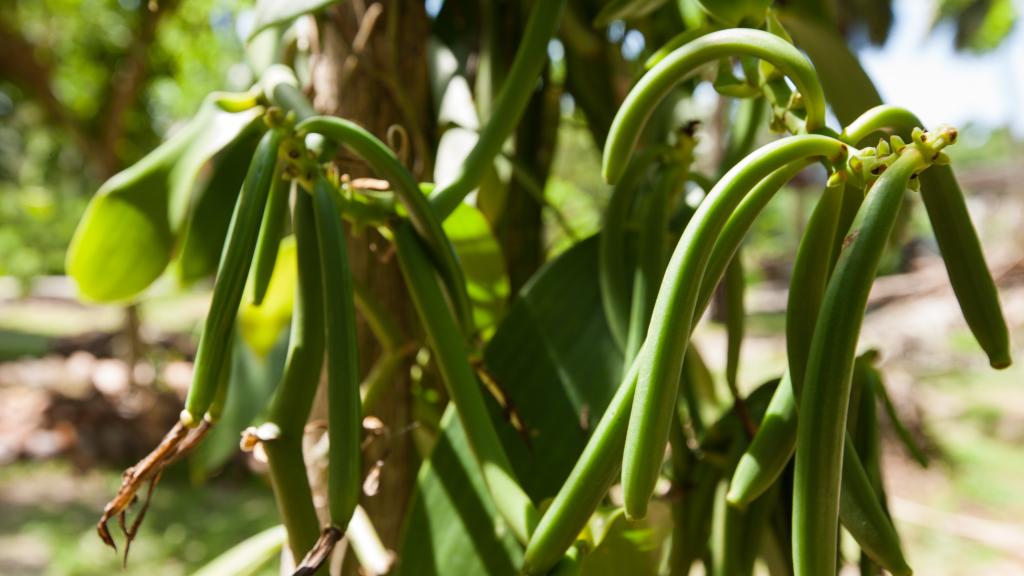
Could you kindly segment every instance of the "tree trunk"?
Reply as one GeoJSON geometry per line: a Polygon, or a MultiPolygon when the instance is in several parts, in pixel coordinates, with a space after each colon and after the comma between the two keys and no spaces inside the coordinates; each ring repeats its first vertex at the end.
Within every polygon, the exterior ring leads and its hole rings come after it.
{"type": "MultiPolygon", "coordinates": [[[[387,142],[390,127],[399,126],[406,135],[408,155],[398,154],[420,178],[430,168],[430,130],[427,73],[425,56],[429,25],[422,2],[384,1],[369,3],[354,1],[342,3],[330,9],[320,31],[321,57],[316,60],[313,76],[314,104],[319,112],[349,118],[387,142]]],[[[378,491],[372,496],[363,496],[362,501],[386,547],[398,549],[401,527],[419,465],[408,427],[412,419],[409,371],[406,363],[395,374],[392,387],[384,394],[375,415],[390,433],[374,441],[363,455],[367,472],[379,460],[383,460],[378,491]]],[[[391,257],[386,240],[373,230],[349,235],[349,254],[353,274],[384,307],[407,336],[417,333],[417,323],[395,258],[391,257]]],[[[365,374],[379,355],[380,348],[364,322],[359,323],[359,343],[361,370],[365,374]]],[[[342,173],[355,177],[375,176],[363,164],[341,151],[338,161],[342,173]]]]}

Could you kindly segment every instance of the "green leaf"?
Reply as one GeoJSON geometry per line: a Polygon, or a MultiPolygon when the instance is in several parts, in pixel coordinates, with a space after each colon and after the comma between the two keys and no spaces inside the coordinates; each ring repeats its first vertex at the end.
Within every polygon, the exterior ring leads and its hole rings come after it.
{"type": "Polygon", "coordinates": [[[238,314],[238,325],[239,335],[259,357],[265,357],[274,347],[289,324],[291,317],[297,283],[297,253],[294,235],[282,240],[268,288],[261,305],[252,305],[251,295],[253,290],[252,277],[247,285],[242,305],[238,314]]]}
{"type": "Polygon", "coordinates": [[[503,418],[498,430],[517,475],[529,495],[537,502],[555,495],[584,447],[590,429],[595,426],[618,386],[623,368],[622,354],[611,334],[600,301],[597,266],[598,241],[593,237],[578,244],[542,269],[526,286],[485,350],[486,366],[524,422],[529,443],[503,418]]]}
{"type": "Polygon", "coordinates": [[[941,0],[938,7],[939,14],[932,26],[936,27],[942,24],[954,24],[956,29],[955,45],[958,50],[966,50],[976,53],[984,53],[999,47],[1012,31],[1017,20],[1017,11],[1012,0],[941,0]]]}
{"type": "Polygon", "coordinates": [[[163,272],[171,258],[177,235],[186,217],[195,180],[206,162],[240,134],[263,109],[256,108],[239,113],[224,112],[215,102],[221,96],[215,93],[207,97],[197,114],[185,127],[140,161],[106,181],[91,201],[74,235],[68,251],[66,267],[69,275],[76,281],[84,299],[106,302],[128,300],[144,290],[163,272]]]}
{"type": "Polygon", "coordinates": [[[420,576],[456,574],[485,574],[489,576],[515,576],[522,561],[522,550],[511,531],[498,524],[499,517],[481,477],[454,407],[449,407],[441,421],[442,429],[428,461],[424,462],[419,472],[411,506],[405,521],[401,562],[398,566],[398,575],[420,576]]]}
{"type": "Polygon", "coordinates": [[[703,10],[715,20],[726,26],[732,27],[741,26],[760,26],[764,21],[766,11],[771,3],[770,0],[697,0],[703,10]]]}
{"type": "Polygon", "coordinates": [[[287,539],[287,534],[283,525],[278,525],[265,530],[239,543],[199,569],[193,576],[248,576],[256,573],[264,565],[276,557],[287,539]]]}
{"type": "Polygon", "coordinates": [[[288,24],[300,16],[320,11],[338,0],[258,0],[256,7],[255,23],[247,39],[251,40],[261,32],[271,27],[288,24]]]}
{"type": "Polygon", "coordinates": [[[474,325],[488,335],[504,315],[510,291],[508,277],[500,247],[486,219],[480,210],[463,202],[443,223],[444,230],[450,239],[466,277],[467,289],[473,308],[474,325]]]}
{"type": "Polygon", "coordinates": [[[627,520],[622,509],[617,509],[608,515],[595,514],[589,525],[589,530],[594,536],[593,549],[583,557],[582,574],[586,576],[614,576],[624,574],[657,574],[661,556],[661,546],[669,534],[672,526],[669,508],[664,501],[654,501],[651,505],[647,515],[643,520],[635,522],[627,520]]]}
{"type": "MultiPolygon", "coordinates": [[[[597,240],[592,238],[579,243],[542,269],[524,288],[485,350],[485,367],[526,427],[522,434],[508,422],[496,402],[489,402],[490,413],[518,478],[535,503],[554,496],[568,474],[587,440],[588,431],[595,426],[619,383],[623,359],[603,316],[597,279],[597,240]]],[[[500,525],[486,490],[476,472],[476,466],[457,418],[448,413],[442,422],[442,430],[432,454],[420,470],[413,503],[406,521],[401,569],[408,574],[516,574],[523,552],[510,533],[500,525]]]]}
{"type": "Polygon", "coordinates": [[[196,483],[201,482],[221,468],[238,450],[240,434],[260,414],[281,376],[287,351],[288,334],[280,334],[272,349],[265,357],[261,357],[239,337],[234,337],[226,402],[220,418],[189,458],[189,474],[196,483]]]}
{"type": "Polygon", "coordinates": [[[187,285],[211,275],[216,271],[234,208],[251,159],[262,133],[262,121],[257,119],[244,129],[235,140],[213,158],[210,175],[196,192],[180,246],[177,250],[175,270],[180,284],[187,285]]]}
{"type": "Polygon", "coordinates": [[[870,78],[861,66],[856,56],[850,51],[841,35],[827,25],[796,12],[787,11],[780,14],[780,18],[786,29],[792,36],[796,45],[807,53],[818,74],[828,102],[841,124],[847,125],[868,109],[883,102],[870,78]]]}
{"type": "Polygon", "coordinates": [[[628,20],[641,18],[650,14],[665,4],[668,0],[612,0],[606,3],[594,19],[593,23],[594,27],[602,28],[616,20],[628,20]]]}

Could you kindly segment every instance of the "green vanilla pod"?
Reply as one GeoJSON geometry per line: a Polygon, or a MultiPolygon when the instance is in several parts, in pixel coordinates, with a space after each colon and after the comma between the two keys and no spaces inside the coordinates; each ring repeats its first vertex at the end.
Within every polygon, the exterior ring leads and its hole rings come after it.
{"type": "Polygon", "coordinates": [[[204,166],[214,157],[251,128],[253,123],[265,110],[257,108],[234,114],[223,111],[215,103],[220,94],[214,93],[207,96],[196,115],[181,129],[137,162],[107,179],[90,201],[68,246],[65,268],[85,299],[100,302],[123,302],[135,298],[162,274],[172,259],[194,198],[193,189],[204,166]]]}
{"type": "Polygon", "coordinates": [[[268,289],[275,265],[288,214],[288,205],[292,182],[282,177],[284,164],[279,162],[276,169],[268,199],[268,204],[264,212],[263,221],[255,250],[255,258],[253,264],[253,286],[252,303],[257,306],[261,305],[268,289]]]}
{"type": "Polygon", "coordinates": [[[467,344],[450,312],[424,247],[407,223],[400,223],[392,230],[400,267],[446,388],[465,431],[482,476],[497,510],[520,543],[526,544],[539,518],[535,506],[518,483],[486,408],[483,395],[474,370],[467,360],[467,344]]]}
{"type": "MultiPolygon", "coordinates": [[[[526,573],[542,573],[553,565],[575,538],[598,505],[620,469],[622,450],[628,416],[635,393],[637,362],[633,366],[623,381],[587,444],[572,472],[541,521],[527,548],[525,566],[531,570],[526,573]],[[585,480],[592,477],[601,478],[603,486],[596,486],[585,480]]],[[[757,185],[737,211],[746,214],[745,218],[731,219],[716,245],[707,276],[714,281],[702,283],[695,317],[699,317],[710,303],[716,286],[723,275],[728,262],[739,246],[760,208],[753,209],[752,198],[762,208],[774,193],[805,164],[798,163],[798,168],[785,167],[773,173],[757,185]]]]}
{"type": "Polygon", "coordinates": [[[956,139],[956,131],[949,129],[936,133],[916,134],[915,144],[893,154],[898,158],[888,166],[871,188],[859,212],[844,250],[828,283],[817,322],[800,400],[802,417],[798,430],[794,487],[793,528],[793,556],[796,576],[807,576],[831,573],[836,567],[839,510],[847,413],[856,345],[871,285],[877,272],[878,265],[897,217],[904,193],[915,173],[927,168],[943,147],[956,139]]]}
{"type": "MultiPolygon", "coordinates": [[[[638,363],[636,361],[623,380],[569,476],[533,534],[525,556],[524,571],[529,574],[543,573],[554,565],[583,528],[613,482],[620,468],[622,452],[628,417],[634,398],[638,363]],[[591,482],[591,477],[601,480],[591,482]]],[[[706,277],[710,281],[702,282],[695,317],[699,318],[707,307],[731,257],[737,250],[758,212],[778,189],[807,163],[797,161],[774,172],[755,187],[737,210],[716,243],[706,277]],[[742,214],[743,218],[735,218],[735,214],[742,214]]]]}
{"type": "Polygon", "coordinates": [[[644,339],[667,258],[667,234],[671,207],[685,183],[686,166],[680,165],[666,165],[661,171],[656,182],[642,198],[638,210],[639,229],[636,240],[637,253],[636,257],[637,267],[634,274],[634,283],[624,365],[631,365],[644,339]]]}
{"type": "Polygon", "coordinates": [[[877,412],[879,380],[879,374],[873,364],[877,358],[877,351],[871,350],[861,355],[855,360],[854,375],[854,388],[860,388],[856,409],[852,397],[848,427],[855,448],[861,456],[865,471],[883,509],[887,511],[887,500],[881,472],[881,433],[877,412]]]}
{"type": "MultiPolygon", "coordinates": [[[[706,556],[708,552],[708,542],[712,534],[714,510],[715,494],[723,477],[723,470],[702,459],[696,466],[691,490],[683,496],[689,501],[683,501],[682,527],[689,540],[679,551],[680,557],[673,560],[673,565],[688,570],[695,561],[706,556]]],[[[712,562],[706,562],[704,566],[713,566],[712,562]]]]}
{"type": "Polygon", "coordinates": [[[175,270],[177,278],[183,286],[212,275],[216,272],[235,205],[244,181],[250,161],[266,126],[262,118],[258,118],[243,130],[236,139],[227,146],[211,160],[211,174],[194,193],[195,199],[192,204],[177,250],[175,270]]]}
{"type": "Polygon", "coordinates": [[[282,520],[287,529],[289,544],[294,558],[302,558],[315,543],[320,531],[302,452],[302,437],[320,380],[324,354],[325,327],[324,322],[324,303],[315,215],[312,196],[303,192],[295,196],[293,221],[296,243],[298,277],[292,316],[288,351],[281,380],[269,404],[266,422],[277,427],[280,433],[276,438],[264,440],[263,444],[267,457],[270,480],[282,520]]]}
{"type": "Polygon", "coordinates": [[[627,96],[614,120],[606,142],[603,157],[602,173],[606,182],[614,184],[622,176],[642,131],[657,104],[678,84],[704,64],[723,58],[737,56],[753,56],[768,61],[789,76],[800,91],[807,111],[805,131],[812,132],[825,126],[825,105],[823,93],[811,63],[792,45],[771,33],[750,29],[732,29],[708,33],[675,50],[644,75],[627,96]]]}
{"type": "Polygon", "coordinates": [[[491,109],[489,120],[485,125],[476,143],[461,165],[459,174],[453,181],[435,192],[429,200],[439,220],[444,221],[471,191],[478,187],[485,173],[518,123],[535,89],[547,58],[548,43],[556,34],[566,0],[546,0],[534,4],[514,59],[491,109]]]}
{"type": "Polygon", "coordinates": [[[377,173],[389,182],[396,195],[409,214],[409,218],[428,251],[444,282],[446,291],[465,334],[472,334],[472,314],[463,271],[457,261],[454,250],[441,225],[441,219],[437,218],[412,175],[384,143],[367,131],[353,122],[340,118],[317,116],[305,120],[296,126],[296,131],[318,133],[346,147],[360,157],[377,173]]]}
{"type": "MultiPolygon", "coordinates": [[[[712,574],[716,576],[750,576],[753,572],[754,564],[758,553],[761,536],[767,526],[767,522],[777,498],[774,491],[760,498],[746,510],[740,510],[727,504],[726,493],[729,487],[723,482],[716,493],[715,502],[712,554],[713,565],[712,574]]],[[[726,478],[731,473],[747,444],[745,437],[741,431],[734,438],[728,454],[728,467],[725,471],[726,478]]]]}
{"type": "Polygon", "coordinates": [[[280,128],[273,128],[261,138],[252,160],[229,227],[228,238],[218,270],[209,311],[197,350],[193,379],[181,417],[183,423],[189,427],[197,425],[209,407],[217,390],[217,384],[230,350],[229,334],[233,328],[252,260],[257,238],[278,158],[278,149],[285,134],[280,128]]]}
{"type": "MultiPolygon", "coordinates": [[[[672,487],[671,490],[677,494],[683,493],[691,487],[690,475],[694,468],[697,460],[695,450],[690,449],[688,436],[683,424],[685,415],[677,414],[670,433],[672,487]]],[[[667,562],[668,571],[672,574],[685,574],[688,567],[684,568],[681,564],[685,561],[685,551],[692,539],[690,535],[685,531],[684,521],[688,500],[680,497],[675,499],[671,502],[671,520],[672,532],[668,543],[669,547],[667,562]]]]}
{"type": "Polygon", "coordinates": [[[725,300],[726,300],[725,321],[727,337],[726,372],[726,381],[734,399],[739,399],[738,375],[740,356],[745,327],[745,313],[744,302],[745,280],[741,254],[736,253],[727,268],[724,280],[725,300]]]}
{"type": "Polygon", "coordinates": [[[673,37],[660,48],[651,55],[644,63],[644,69],[649,70],[658,64],[670,54],[677,49],[702,36],[714,31],[716,28],[709,26],[702,26],[694,28],[690,28],[680,33],[673,37]]]}
{"type": "MultiPolygon", "coordinates": [[[[708,549],[711,560],[710,572],[711,576],[723,576],[735,574],[738,567],[740,540],[742,536],[742,511],[728,506],[725,496],[728,486],[721,482],[716,485],[716,490],[712,498],[712,527],[708,549]]],[[[742,435],[737,435],[732,438],[727,454],[727,461],[722,476],[725,478],[742,453],[744,445],[742,435]]]]}
{"type": "MultiPolygon", "coordinates": [[[[854,379],[860,378],[861,395],[856,428],[850,431],[855,437],[854,444],[864,460],[867,475],[883,509],[888,513],[888,503],[882,473],[881,453],[882,449],[881,435],[877,412],[878,392],[883,389],[881,374],[874,366],[878,352],[870,351],[858,357],[855,366],[854,379]]],[[[879,566],[866,550],[862,549],[859,563],[862,574],[880,574],[879,566]]],[[[853,407],[851,402],[851,412],[853,407]]]]}
{"type": "Polygon", "coordinates": [[[716,240],[736,207],[756,184],[776,170],[792,163],[815,157],[838,158],[847,154],[846,145],[831,137],[818,135],[800,135],[780,139],[757,150],[733,167],[716,185],[701,204],[679,241],[666,271],[657,299],[644,353],[640,356],[641,366],[623,457],[622,478],[626,514],[632,518],[642,518],[655,485],[668,437],[668,431],[678,389],[681,366],[692,328],[702,281],[716,240]]]}
{"type": "MultiPolygon", "coordinates": [[[[839,513],[842,523],[854,538],[863,551],[877,563],[895,576],[909,576],[913,572],[904,558],[900,539],[884,507],[879,493],[873,488],[873,484],[858,455],[850,436],[846,433],[844,443],[844,451],[841,480],[842,488],[839,498],[839,513]]],[[[796,541],[794,534],[794,546],[796,541]]]]}
{"type": "Polygon", "coordinates": [[[779,506],[779,494],[780,488],[776,487],[750,505],[743,515],[742,535],[740,539],[741,544],[739,548],[738,573],[744,576],[754,575],[754,568],[757,559],[761,553],[762,543],[768,536],[772,514],[779,506]]]}
{"type": "Polygon", "coordinates": [[[988,356],[992,368],[1005,369],[1012,361],[1008,327],[1002,311],[995,283],[987,266],[977,233],[971,221],[962,190],[949,166],[936,166],[921,174],[922,199],[952,285],[964,318],[979,344],[988,356]]]}
{"type": "Polygon", "coordinates": [[[620,347],[626,348],[630,313],[630,288],[629,283],[632,279],[627,264],[626,246],[627,227],[638,187],[663,152],[652,149],[647,149],[637,154],[623,177],[614,187],[607,207],[599,240],[599,256],[598,271],[603,309],[612,333],[620,347]]]}
{"type": "Polygon", "coordinates": [[[797,418],[796,403],[789,370],[787,370],[773,396],[764,417],[750,445],[741,458],[732,477],[727,499],[733,507],[744,508],[771,488],[776,482],[788,463],[795,449],[797,429],[797,418]]]}
{"type": "Polygon", "coordinates": [[[816,321],[827,282],[831,272],[833,249],[842,206],[844,186],[835,186],[824,190],[807,224],[795,258],[789,286],[786,320],[786,346],[790,380],[797,394],[802,390],[803,379],[816,321]]]}
{"type": "MultiPolygon", "coordinates": [[[[759,510],[740,511],[726,507],[724,500],[725,492],[722,480],[727,478],[747,443],[745,424],[740,419],[734,405],[732,409],[728,409],[698,437],[702,455],[694,468],[694,475],[688,482],[689,489],[682,492],[683,525],[690,542],[679,551],[681,557],[672,562],[674,567],[688,567],[698,558],[704,558],[705,566],[712,573],[734,573],[745,563],[744,529],[754,518],[750,515],[759,510]],[[717,513],[725,512],[728,517],[717,513]]],[[[761,419],[775,384],[770,382],[756,388],[746,400],[753,421],[761,419]]]]}
{"type": "MultiPolygon", "coordinates": [[[[788,371],[773,396],[765,417],[747,452],[741,460],[730,486],[729,499],[734,506],[745,506],[771,487],[792,456],[796,440],[796,421],[797,407],[788,371]]],[[[733,213],[716,244],[705,276],[713,281],[702,283],[699,311],[705,308],[728,260],[759,213],[778,189],[806,164],[799,164],[780,169],[764,180],[748,195],[733,213]]],[[[841,517],[859,518],[869,518],[871,523],[858,522],[850,532],[862,545],[873,550],[884,550],[884,546],[875,543],[876,538],[883,540],[893,532],[885,515],[871,512],[877,510],[877,501],[874,497],[862,501],[844,494],[841,517]]],[[[827,244],[831,242],[827,235],[815,234],[813,229],[821,226],[812,220],[830,220],[834,215],[813,215],[807,232],[811,237],[827,244]]],[[[902,553],[897,553],[879,560],[885,565],[897,568],[904,563],[902,553]]],[[[836,190],[826,190],[824,199],[819,202],[823,210],[834,207],[836,190]]],[[[805,250],[799,251],[795,271],[808,267],[800,262],[818,252],[805,250]]],[[[852,495],[870,494],[861,488],[848,493],[852,495]]],[[[831,265],[826,252],[825,274],[831,265]]],[[[846,459],[856,459],[856,453],[850,452],[846,459]]],[[[805,236],[804,242],[812,241],[805,236]]]]}
{"type": "Polygon", "coordinates": [[[923,449],[919,446],[902,420],[888,392],[880,371],[873,366],[868,366],[866,370],[867,376],[875,394],[881,401],[884,409],[895,432],[909,453],[922,468],[926,468],[929,464],[929,458],[923,449]]]}
{"type": "Polygon", "coordinates": [[[357,339],[354,297],[344,229],[332,199],[333,193],[330,185],[322,174],[318,174],[312,190],[316,222],[316,231],[321,262],[322,289],[324,301],[327,368],[328,429],[329,451],[327,496],[331,522],[344,531],[357,505],[362,483],[361,457],[362,421],[360,399],[357,339]]]}
{"type": "Polygon", "coordinates": [[[639,362],[635,361],[605,411],[570,474],[544,514],[531,536],[524,555],[522,571],[526,575],[543,574],[558,563],[574,541],[615,480],[619,468],[631,403],[636,384],[639,362]]]}
{"type": "MultiPolygon", "coordinates": [[[[792,456],[796,445],[797,429],[796,401],[787,372],[775,391],[758,431],[733,474],[727,499],[733,507],[746,508],[759,500],[776,482],[792,456]]],[[[842,488],[839,505],[840,520],[860,546],[879,564],[894,574],[910,574],[897,535],[874,490],[851,440],[847,437],[843,457],[842,488]]]]}
{"type": "MultiPolygon", "coordinates": [[[[947,166],[935,166],[920,175],[923,202],[945,264],[950,281],[966,322],[993,367],[1000,369],[1009,366],[1011,362],[1009,334],[994,281],[986,263],[980,241],[971,220],[962,191],[951,168],[947,166]]],[[[897,106],[882,105],[869,109],[844,130],[842,138],[854,146],[880,131],[896,131],[906,136],[913,127],[921,125],[917,117],[909,111],[897,106]]]]}

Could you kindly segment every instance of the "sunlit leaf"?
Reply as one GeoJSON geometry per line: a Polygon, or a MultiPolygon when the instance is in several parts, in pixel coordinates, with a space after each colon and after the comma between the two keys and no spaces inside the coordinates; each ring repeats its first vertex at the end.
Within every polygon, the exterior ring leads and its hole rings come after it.
{"type": "Polygon", "coordinates": [[[256,573],[263,566],[275,558],[279,553],[287,538],[287,533],[283,525],[278,525],[265,530],[239,543],[199,569],[193,576],[248,576],[256,573]]]}
{"type": "Polygon", "coordinates": [[[215,104],[217,94],[211,94],[191,121],[167,141],[136,164],[117,174],[104,183],[90,203],[75,233],[68,251],[66,267],[84,297],[95,301],[116,301],[130,299],[146,288],[163,272],[171,258],[177,235],[185,219],[196,178],[205,163],[239,134],[262,111],[258,108],[239,113],[227,113],[215,104]]]}
{"type": "MultiPolygon", "coordinates": [[[[527,284],[485,350],[485,363],[489,374],[507,398],[509,406],[526,426],[517,431],[494,401],[488,403],[501,439],[518,478],[535,503],[555,496],[619,383],[622,358],[604,319],[597,284],[597,242],[592,238],[577,245],[546,266],[527,284]]],[[[458,419],[449,414],[444,419],[440,437],[428,461],[421,468],[407,524],[401,567],[404,574],[516,574],[523,551],[498,519],[477,471],[458,419]]]]}
{"type": "Polygon", "coordinates": [[[780,17],[786,29],[793,37],[797,46],[807,53],[817,71],[827,99],[839,121],[844,125],[849,124],[868,108],[882,103],[879,93],[853,53],[848,48],[842,36],[828,26],[795,12],[782,12],[780,17]]]}
{"type": "Polygon", "coordinates": [[[250,40],[265,29],[275,26],[287,24],[301,16],[319,11],[339,0],[258,0],[256,7],[255,23],[249,35],[250,40]]]}
{"type": "Polygon", "coordinates": [[[641,18],[650,14],[665,4],[668,0],[612,0],[606,3],[594,19],[593,25],[596,27],[604,27],[613,21],[618,20],[627,20],[641,18]]]}
{"type": "Polygon", "coordinates": [[[1014,27],[1017,17],[1017,11],[1012,0],[940,0],[937,7],[937,17],[933,25],[952,24],[956,27],[955,45],[957,49],[981,53],[995,49],[1007,38],[1014,27]]]}
{"type": "Polygon", "coordinates": [[[462,268],[465,272],[468,294],[473,305],[474,325],[485,332],[494,327],[503,316],[509,295],[509,280],[500,248],[485,217],[477,208],[463,202],[443,224],[444,230],[451,240],[462,268]]]}
{"type": "Polygon", "coordinates": [[[251,159],[262,132],[261,127],[262,122],[257,120],[248,126],[239,137],[214,157],[209,176],[196,192],[180,245],[176,251],[176,271],[179,282],[186,285],[210,275],[216,271],[232,214],[251,159]]]}
{"type": "Polygon", "coordinates": [[[263,409],[282,373],[287,350],[287,334],[281,334],[268,353],[261,357],[240,338],[234,339],[228,384],[228,393],[223,411],[218,421],[190,456],[189,463],[190,474],[196,482],[201,482],[221,468],[239,449],[240,434],[263,409]]]}
{"type": "Polygon", "coordinates": [[[271,351],[290,321],[297,282],[297,253],[293,235],[282,240],[267,292],[260,306],[252,305],[251,293],[253,289],[251,280],[246,287],[246,292],[238,316],[238,329],[241,337],[258,356],[264,357],[271,351]]]}
{"type": "Polygon", "coordinates": [[[622,509],[617,509],[606,515],[595,514],[589,528],[594,537],[591,543],[592,548],[583,558],[582,573],[587,576],[612,576],[629,573],[642,574],[656,574],[661,560],[661,547],[670,531],[671,525],[670,511],[665,502],[655,500],[650,507],[648,514],[642,521],[632,522],[626,519],[622,509]]]}

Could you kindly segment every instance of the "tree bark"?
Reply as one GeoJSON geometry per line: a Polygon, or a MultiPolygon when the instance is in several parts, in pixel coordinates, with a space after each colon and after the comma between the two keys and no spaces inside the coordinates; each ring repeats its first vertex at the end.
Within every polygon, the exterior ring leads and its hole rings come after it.
{"type": "MultiPolygon", "coordinates": [[[[398,153],[419,178],[429,171],[431,154],[428,145],[431,127],[426,113],[429,109],[426,54],[429,25],[422,2],[382,1],[370,3],[355,1],[342,3],[330,9],[320,31],[321,57],[317,59],[313,76],[314,104],[319,112],[350,118],[386,142],[393,125],[406,133],[407,154],[398,153]]],[[[367,470],[383,459],[377,494],[361,498],[385,546],[395,551],[399,548],[401,527],[418,468],[418,460],[408,428],[413,419],[408,361],[396,372],[391,389],[383,396],[376,414],[390,433],[374,441],[364,453],[364,465],[367,470]]],[[[390,256],[388,243],[377,232],[371,230],[349,235],[349,256],[355,280],[367,286],[407,336],[417,333],[418,325],[395,258],[390,256]]],[[[359,323],[360,368],[364,374],[380,354],[380,348],[364,322],[359,323]]],[[[342,151],[338,161],[341,172],[354,178],[372,176],[367,167],[342,151]]]]}

